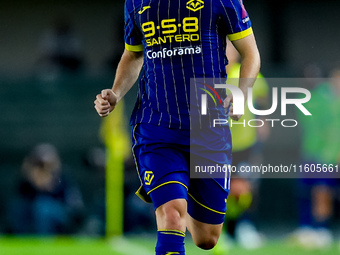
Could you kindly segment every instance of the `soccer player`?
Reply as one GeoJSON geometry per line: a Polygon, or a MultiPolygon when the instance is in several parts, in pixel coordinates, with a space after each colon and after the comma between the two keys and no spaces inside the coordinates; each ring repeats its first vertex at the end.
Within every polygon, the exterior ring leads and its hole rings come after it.
{"type": "MultiPolygon", "coordinates": [[[[138,98],[131,118],[133,145],[132,150],[142,185],[136,194],[144,200],[154,204],[158,231],[156,249],[156,255],[185,254],[184,244],[185,232],[188,228],[196,245],[204,250],[214,248],[221,232],[226,210],[226,200],[229,190],[226,180],[217,178],[190,179],[189,172],[191,147],[199,148],[199,158],[217,164],[231,164],[231,138],[228,124],[211,132],[204,143],[198,139],[190,139],[192,124],[191,114],[190,89],[192,79],[226,77],[225,66],[227,62],[225,55],[227,35],[241,55],[240,82],[239,86],[246,97],[248,88],[252,86],[259,72],[260,58],[251,26],[250,20],[241,0],[170,0],[127,0],[125,4],[125,50],[117,69],[114,83],[112,89],[105,89],[96,96],[95,107],[100,117],[106,117],[115,107],[140,76],[138,98]]],[[[236,121],[242,116],[233,114],[232,95],[226,98],[220,93],[224,103],[215,109],[227,119],[226,111],[236,121]]]]}

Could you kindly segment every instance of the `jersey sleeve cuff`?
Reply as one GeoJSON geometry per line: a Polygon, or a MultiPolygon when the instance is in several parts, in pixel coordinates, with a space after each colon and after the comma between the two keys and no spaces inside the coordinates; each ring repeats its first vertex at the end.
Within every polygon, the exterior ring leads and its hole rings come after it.
{"type": "Polygon", "coordinates": [[[134,52],[138,52],[143,51],[143,46],[142,44],[138,45],[130,45],[126,43],[125,44],[125,48],[126,50],[134,52]]]}
{"type": "Polygon", "coordinates": [[[232,41],[238,40],[246,37],[252,34],[253,32],[252,27],[249,28],[243,31],[232,34],[227,35],[229,40],[232,41]]]}

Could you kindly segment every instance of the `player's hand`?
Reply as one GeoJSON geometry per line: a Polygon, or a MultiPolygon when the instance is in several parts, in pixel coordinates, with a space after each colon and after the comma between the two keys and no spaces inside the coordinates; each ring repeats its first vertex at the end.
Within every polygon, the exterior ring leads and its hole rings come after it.
{"type": "Polygon", "coordinates": [[[231,93],[230,96],[229,94],[225,100],[224,99],[223,105],[225,109],[226,113],[228,110],[228,106],[229,108],[229,117],[233,120],[237,121],[243,116],[241,115],[237,115],[233,113],[233,96],[231,93]]]}
{"type": "Polygon", "coordinates": [[[95,107],[96,110],[99,115],[99,116],[104,117],[108,116],[111,111],[113,111],[113,110],[118,102],[118,96],[110,89],[104,89],[106,90],[102,90],[101,94],[99,94],[96,96],[96,100],[94,101],[95,107]]]}

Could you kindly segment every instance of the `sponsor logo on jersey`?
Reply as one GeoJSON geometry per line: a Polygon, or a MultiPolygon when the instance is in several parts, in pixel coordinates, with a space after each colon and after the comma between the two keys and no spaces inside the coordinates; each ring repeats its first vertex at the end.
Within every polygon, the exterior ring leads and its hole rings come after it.
{"type": "Polygon", "coordinates": [[[245,23],[249,21],[250,20],[247,12],[245,8],[242,0],[240,0],[240,2],[242,9],[242,23],[245,23]]]}
{"type": "Polygon", "coordinates": [[[195,12],[203,8],[204,8],[204,1],[200,0],[191,0],[187,2],[186,7],[188,9],[195,12]]]}
{"type": "Polygon", "coordinates": [[[163,48],[162,50],[158,51],[148,50],[146,53],[148,59],[153,59],[170,57],[175,56],[190,55],[197,54],[201,54],[202,50],[201,46],[191,47],[178,47],[171,49],[163,48]]]}
{"type": "Polygon", "coordinates": [[[141,14],[146,10],[152,7],[148,6],[143,6],[145,7],[141,7],[143,8],[139,10],[138,13],[141,14]]]}
{"type": "Polygon", "coordinates": [[[145,185],[150,185],[154,177],[154,175],[152,171],[146,171],[144,175],[144,179],[145,185]]]}

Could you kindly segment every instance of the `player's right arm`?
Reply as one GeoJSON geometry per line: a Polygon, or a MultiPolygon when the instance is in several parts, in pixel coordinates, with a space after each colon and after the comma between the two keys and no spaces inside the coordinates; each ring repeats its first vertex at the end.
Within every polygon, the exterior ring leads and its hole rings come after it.
{"type": "Polygon", "coordinates": [[[119,63],[117,69],[115,78],[112,89],[106,89],[97,95],[95,102],[95,108],[101,117],[105,117],[114,109],[116,105],[130,89],[134,84],[138,78],[143,64],[143,47],[142,42],[143,36],[135,22],[135,15],[136,9],[133,1],[127,0],[125,3],[125,33],[124,37],[126,50],[125,50],[119,63]]]}
{"type": "Polygon", "coordinates": [[[138,78],[143,64],[143,52],[141,51],[136,52],[132,51],[125,50],[120,61],[116,72],[116,76],[113,85],[112,89],[105,89],[101,91],[101,93],[96,96],[95,104],[95,108],[100,117],[106,117],[114,109],[116,105],[131,88],[134,84],[138,78]]]}

